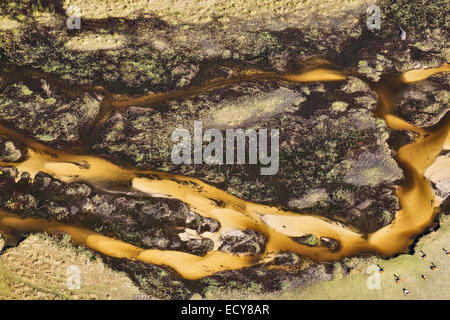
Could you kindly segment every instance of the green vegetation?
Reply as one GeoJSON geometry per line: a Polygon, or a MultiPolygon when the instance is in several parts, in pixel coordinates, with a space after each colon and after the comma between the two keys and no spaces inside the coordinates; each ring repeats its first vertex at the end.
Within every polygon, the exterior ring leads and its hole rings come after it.
{"type": "Polygon", "coordinates": [[[401,299],[449,299],[448,283],[450,280],[448,271],[449,258],[442,249],[450,247],[449,235],[450,229],[450,215],[441,215],[440,223],[441,227],[436,231],[422,237],[414,249],[414,254],[403,254],[395,258],[385,260],[375,257],[366,259],[358,258],[344,259],[343,264],[353,268],[349,274],[340,272],[340,263],[335,263],[335,279],[312,286],[306,289],[284,292],[279,298],[286,299],[401,299]],[[378,265],[386,271],[380,275],[381,283],[381,288],[370,290],[366,284],[369,275],[366,270],[371,265],[378,265]],[[396,284],[394,280],[394,274],[400,276],[402,280],[400,284],[396,284]],[[432,262],[439,267],[434,272],[429,268],[432,262]],[[407,297],[402,293],[402,288],[406,288],[410,293],[407,297]],[[421,259],[422,251],[426,253],[426,259],[421,259]],[[421,278],[422,273],[428,280],[421,278]]]}
{"type": "Polygon", "coordinates": [[[3,1],[0,5],[0,15],[8,16],[21,21],[25,20],[29,17],[42,12],[54,13],[60,9],[60,5],[62,1],[58,0],[17,0],[13,1],[3,1]]]}
{"type": "Polygon", "coordinates": [[[316,236],[312,234],[309,234],[304,236],[295,238],[295,241],[305,245],[311,246],[313,247],[317,245],[318,244],[318,240],[316,236]]]}
{"type": "MultiPolygon", "coordinates": [[[[399,206],[394,187],[404,177],[387,146],[389,128],[371,113],[377,99],[366,83],[355,77],[331,83],[293,83],[277,79],[238,82],[195,95],[169,99],[161,104],[117,110],[90,135],[91,124],[100,112],[101,103],[106,97],[77,89],[81,86],[101,86],[117,97],[164,92],[193,86],[208,86],[211,79],[233,79],[256,70],[296,73],[321,63],[321,58],[309,63],[311,57],[324,57],[350,69],[350,73],[376,81],[390,73],[439,65],[450,58],[448,39],[450,3],[444,0],[429,1],[381,0],[383,29],[367,34],[365,24],[367,1],[354,0],[344,3],[320,0],[166,2],[155,0],[148,7],[138,2],[109,0],[73,1],[83,12],[82,30],[70,31],[66,28],[65,1],[20,0],[0,2],[0,67],[25,73],[24,81],[6,85],[0,97],[0,118],[5,126],[37,141],[61,149],[85,144],[87,149],[124,166],[158,170],[198,178],[243,199],[297,211],[317,213],[366,234],[389,224],[399,206]],[[275,176],[260,176],[259,166],[175,166],[170,159],[172,147],[170,136],[176,127],[192,128],[193,120],[201,120],[211,128],[280,129],[280,172],[275,176]],[[40,72],[48,73],[42,78],[65,82],[55,88],[36,75],[40,72]],[[397,34],[399,25],[407,30],[407,41],[399,41],[397,34]]],[[[4,208],[25,216],[38,216],[66,223],[77,223],[142,247],[184,251],[200,255],[214,248],[213,241],[203,238],[199,249],[198,242],[180,241],[177,232],[184,228],[215,233],[219,227],[217,221],[209,221],[191,212],[184,204],[101,194],[87,185],[69,185],[44,176],[41,182],[53,185],[54,189],[25,190],[26,175],[18,186],[2,170],[1,202],[4,208]]],[[[0,296],[8,298],[107,298],[106,292],[125,287],[126,297],[145,297],[121,275],[113,274],[92,251],[73,245],[68,235],[57,238],[42,234],[29,238],[0,256],[0,296]],[[73,294],[64,288],[64,265],[81,261],[88,278],[88,289],[73,294]]],[[[398,286],[385,277],[399,272],[414,297],[435,297],[434,288],[444,291],[449,273],[442,272],[447,262],[436,245],[448,247],[448,218],[443,217],[441,231],[424,236],[416,249],[422,249],[442,268],[435,272],[415,254],[384,260],[375,257],[346,259],[334,265],[334,280],[277,294],[297,298],[324,297],[328,298],[355,297],[355,292],[363,292],[358,298],[402,297],[398,286]],[[374,263],[382,264],[386,271],[380,292],[365,292],[366,267],[374,263]],[[418,277],[418,273],[427,273],[428,282],[418,277]]],[[[150,296],[166,299],[187,299],[193,294],[192,287],[209,298],[221,294],[227,298],[238,291],[245,298],[280,290],[292,279],[296,281],[314,279],[328,280],[331,275],[318,269],[304,269],[298,256],[282,263],[219,273],[192,284],[181,280],[171,269],[126,260],[107,258],[108,264],[123,271],[150,296]]],[[[407,121],[423,127],[434,124],[448,111],[448,81],[439,76],[398,93],[398,111],[407,121]]],[[[0,139],[0,161],[13,162],[23,160],[25,154],[15,142],[0,139]]],[[[308,246],[318,246],[319,240],[314,234],[307,234],[293,239],[308,246]]],[[[245,250],[258,253],[263,245],[249,241],[245,250]]],[[[320,244],[338,245],[331,239],[320,238],[320,244]]],[[[232,250],[240,238],[232,238],[227,249],[232,250]]]]}
{"type": "Polygon", "coordinates": [[[144,294],[128,279],[124,273],[113,271],[105,264],[99,256],[81,247],[73,246],[68,235],[61,235],[57,238],[43,233],[39,233],[29,236],[16,247],[7,249],[0,256],[0,299],[7,299],[128,299],[148,299],[149,297],[144,294]],[[70,290],[67,286],[67,268],[77,266],[80,270],[80,289],[70,290]]]}
{"type": "Polygon", "coordinates": [[[448,12],[450,12],[450,3],[445,0],[435,0],[431,1],[425,0],[417,0],[413,1],[405,0],[381,0],[383,21],[390,24],[394,23],[400,26],[415,30],[421,32],[428,30],[434,30],[447,27],[449,26],[448,16],[448,12]]]}
{"type": "Polygon", "coordinates": [[[76,98],[60,95],[56,95],[49,91],[44,81],[39,91],[34,92],[27,86],[20,82],[7,87],[0,98],[0,115],[4,122],[17,127],[36,139],[55,146],[65,145],[78,142],[83,129],[93,121],[100,109],[100,98],[90,94],[85,93],[76,98]],[[42,115],[45,110],[45,116],[42,115]]]}

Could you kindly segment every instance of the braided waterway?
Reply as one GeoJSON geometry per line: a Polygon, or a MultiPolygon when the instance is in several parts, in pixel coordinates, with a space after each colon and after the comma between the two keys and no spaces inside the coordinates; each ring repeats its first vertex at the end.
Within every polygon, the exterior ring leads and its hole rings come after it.
{"type": "MultiPolygon", "coordinates": [[[[37,172],[42,171],[66,182],[84,181],[100,188],[107,188],[111,185],[119,185],[131,192],[139,191],[152,196],[165,196],[181,200],[189,206],[191,210],[203,216],[217,220],[222,227],[216,232],[203,235],[217,242],[222,231],[234,229],[252,229],[264,235],[267,240],[265,251],[257,256],[241,256],[215,250],[209,252],[204,256],[169,250],[146,250],[83,228],[35,218],[24,218],[0,209],[0,231],[5,235],[17,232],[23,233],[44,231],[50,233],[64,232],[71,235],[72,241],[109,256],[138,260],[148,263],[170,266],[186,279],[198,279],[223,270],[238,269],[269,261],[280,251],[290,251],[317,261],[330,261],[367,252],[387,257],[405,251],[415,237],[431,224],[439,209],[431,183],[424,178],[424,172],[433,162],[449,139],[450,117],[445,117],[432,129],[423,129],[415,127],[394,114],[391,89],[393,84],[406,84],[422,80],[437,73],[450,71],[450,65],[446,64],[441,67],[423,70],[412,70],[369,85],[378,95],[377,116],[383,118],[392,130],[415,131],[417,137],[414,141],[401,147],[396,153],[395,160],[404,171],[406,179],[397,191],[401,209],[397,212],[393,223],[365,237],[342,225],[315,215],[290,212],[277,208],[244,201],[197,179],[166,173],[123,168],[99,157],[72,152],[56,150],[33,141],[6,127],[0,125],[0,133],[25,143],[28,148],[28,158],[20,163],[0,163],[1,166],[15,166],[20,174],[27,171],[33,179],[37,172]],[[290,238],[307,234],[336,239],[341,245],[336,252],[324,247],[312,247],[295,242],[290,238]]],[[[176,97],[190,96],[232,83],[262,79],[300,82],[344,80],[350,72],[319,68],[298,74],[284,75],[255,71],[243,72],[236,78],[213,80],[204,85],[166,93],[115,97],[108,93],[99,121],[112,110],[132,106],[147,106],[160,103],[176,97]]]]}

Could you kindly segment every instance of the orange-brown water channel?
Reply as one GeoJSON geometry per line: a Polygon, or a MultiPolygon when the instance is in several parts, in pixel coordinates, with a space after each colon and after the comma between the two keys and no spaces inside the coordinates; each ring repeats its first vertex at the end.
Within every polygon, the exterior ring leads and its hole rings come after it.
{"type": "MultiPolygon", "coordinates": [[[[380,115],[391,129],[415,131],[418,137],[411,143],[403,146],[397,151],[396,160],[405,171],[406,183],[397,188],[401,209],[397,212],[393,223],[365,237],[342,225],[314,215],[289,212],[277,208],[244,201],[197,179],[154,171],[126,169],[99,157],[88,155],[79,155],[53,149],[25,138],[8,128],[0,126],[0,133],[25,142],[28,147],[28,158],[19,164],[0,163],[0,165],[13,165],[21,172],[28,172],[33,177],[37,172],[42,171],[66,182],[83,181],[98,187],[104,187],[113,182],[129,187],[131,191],[139,191],[152,196],[164,196],[178,199],[188,204],[191,210],[205,217],[210,217],[220,222],[221,228],[218,232],[202,234],[217,242],[221,232],[232,229],[252,229],[263,234],[267,240],[265,252],[256,256],[241,256],[214,250],[202,257],[178,251],[162,250],[146,250],[83,228],[34,218],[23,218],[0,209],[0,231],[6,235],[12,232],[62,232],[70,234],[73,242],[87,247],[106,255],[169,266],[187,279],[197,279],[223,270],[238,269],[270,260],[278,251],[291,251],[318,261],[330,261],[367,252],[388,256],[403,252],[411,243],[414,237],[430,225],[439,208],[431,184],[424,177],[424,172],[433,162],[449,136],[450,124],[449,117],[432,131],[414,127],[394,114],[389,85],[375,84],[374,89],[378,95],[380,115]],[[340,241],[340,249],[335,253],[324,247],[312,247],[294,242],[291,237],[313,234],[317,237],[329,237],[340,241]],[[221,200],[225,205],[218,206],[212,199],[221,200]],[[181,181],[194,182],[195,187],[190,184],[181,181]]],[[[347,77],[347,73],[322,68],[291,75],[278,75],[271,73],[253,72],[234,81],[247,81],[258,79],[277,79],[300,82],[341,80],[347,77]]],[[[228,80],[223,83],[217,81],[205,86],[166,94],[154,94],[138,97],[122,97],[111,102],[110,108],[125,108],[129,106],[147,105],[153,101],[164,101],[164,97],[190,95],[209,90],[233,81],[228,80]]],[[[436,73],[450,71],[450,66],[446,64],[439,68],[407,71],[396,78],[399,83],[409,83],[422,80],[436,73]]]]}

